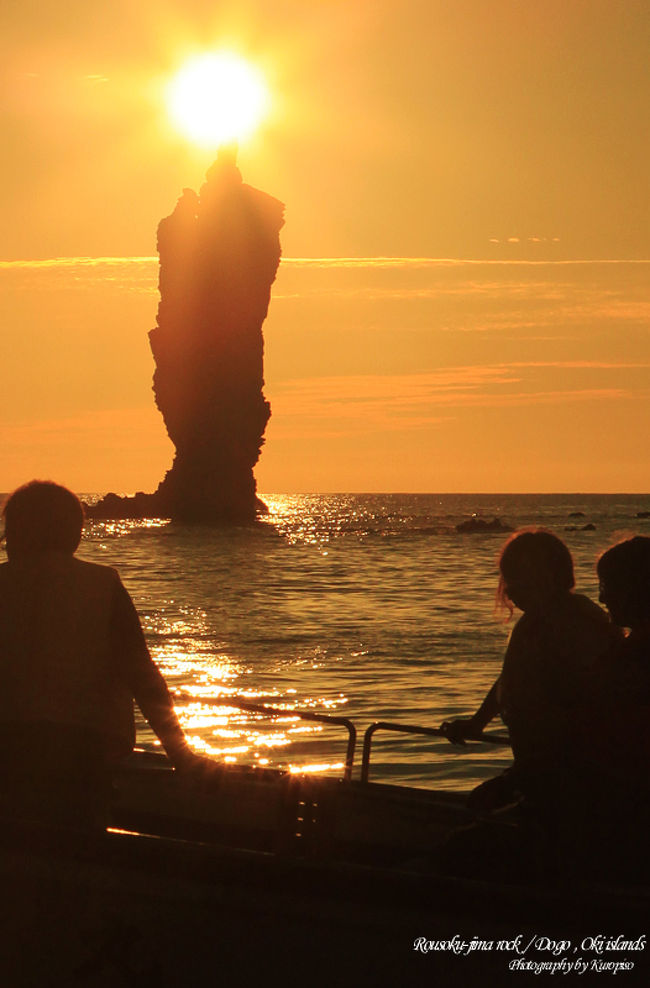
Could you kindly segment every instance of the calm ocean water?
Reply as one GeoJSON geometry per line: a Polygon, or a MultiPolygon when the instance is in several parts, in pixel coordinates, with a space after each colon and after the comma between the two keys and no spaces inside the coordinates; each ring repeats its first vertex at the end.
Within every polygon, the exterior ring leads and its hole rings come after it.
{"type": "MultiPolygon", "coordinates": [[[[496,676],[511,627],[495,616],[496,561],[503,534],[456,534],[455,525],[475,513],[490,520],[494,515],[513,526],[544,525],[565,539],[575,558],[578,589],[596,599],[595,559],[614,540],[637,532],[650,534],[650,520],[638,518],[637,513],[650,510],[650,495],[293,495],[264,497],[270,511],[266,520],[253,527],[228,529],[189,528],[164,522],[94,522],[87,528],[79,554],[84,558],[117,567],[139,610],[152,652],[177,696],[177,709],[193,747],[230,761],[341,774],[346,736],[340,729],[297,720],[291,711],[301,709],[350,717],[361,733],[375,720],[394,720],[430,726],[473,711],[496,676]],[[228,708],[228,697],[282,706],[287,716],[272,719],[228,708]]],[[[468,788],[509,761],[508,751],[475,744],[460,752],[445,742],[379,733],[374,741],[371,779],[427,787],[468,788]]],[[[151,746],[155,739],[144,722],[139,723],[139,742],[151,746]]]]}

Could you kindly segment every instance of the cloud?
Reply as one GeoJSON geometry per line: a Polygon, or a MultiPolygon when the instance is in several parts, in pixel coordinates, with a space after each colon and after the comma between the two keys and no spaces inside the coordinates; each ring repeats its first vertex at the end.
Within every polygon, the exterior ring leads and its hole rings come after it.
{"type": "MultiPolygon", "coordinates": [[[[532,334],[540,339],[540,330],[549,328],[554,339],[578,326],[585,331],[588,320],[601,324],[605,321],[643,325],[650,315],[647,287],[650,261],[612,262],[465,261],[427,258],[284,258],[274,285],[271,318],[276,326],[287,318],[281,307],[320,304],[367,306],[363,313],[359,308],[350,318],[351,329],[361,321],[398,328],[445,332],[532,334]],[[378,306],[393,306],[393,310],[380,311],[378,306]],[[412,306],[400,313],[398,307],[412,306]]],[[[0,261],[1,286],[24,292],[51,290],[72,294],[104,287],[157,297],[158,287],[158,262],[155,256],[110,257],[77,257],[0,261]]],[[[333,326],[348,320],[349,312],[338,309],[333,326]]]]}
{"type": "Polygon", "coordinates": [[[126,269],[135,266],[140,267],[158,263],[158,258],[154,256],[100,257],[76,256],[74,257],[59,257],[43,259],[11,260],[0,260],[0,270],[12,271],[50,269],[57,269],[68,270],[77,268],[83,270],[87,268],[106,269],[115,267],[126,269]]]}
{"type": "Polygon", "coordinates": [[[140,443],[145,435],[150,438],[153,425],[165,440],[164,427],[158,413],[153,406],[136,408],[118,408],[89,411],[82,414],[57,417],[41,418],[0,426],[0,435],[3,445],[10,443],[30,443],[36,436],[45,443],[62,437],[71,442],[81,437],[95,436],[98,442],[102,444],[109,440],[113,443],[124,443],[135,446],[140,443]]]}
{"type": "Polygon", "coordinates": [[[85,257],[81,256],[26,260],[0,261],[0,278],[3,286],[21,290],[49,290],[66,291],[72,294],[82,289],[92,289],[113,284],[128,290],[153,294],[157,293],[158,277],[158,257],[85,257]]]}
{"type": "Polygon", "coordinates": [[[271,395],[274,414],[287,423],[293,435],[292,424],[299,420],[303,431],[307,422],[318,430],[339,424],[339,432],[394,431],[432,426],[456,417],[463,409],[500,408],[527,406],[564,405],[580,402],[608,402],[639,399],[648,400],[650,388],[626,380],[631,372],[640,372],[645,381],[649,366],[599,361],[544,361],[502,363],[489,366],[461,366],[415,374],[334,376],[296,380],[285,384],[271,395]]]}
{"type": "Polygon", "coordinates": [[[171,463],[173,448],[165,433],[164,426],[152,403],[150,407],[114,408],[56,417],[41,416],[12,425],[0,424],[0,443],[3,452],[2,467],[2,487],[6,492],[34,477],[55,479],[81,491],[102,491],[118,489],[121,493],[153,489],[171,463]]]}
{"type": "MultiPolygon", "coordinates": [[[[379,256],[375,257],[283,257],[281,266],[321,269],[365,269],[369,270],[386,269],[424,269],[467,268],[484,267],[488,268],[509,267],[517,268],[536,267],[546,267],[553,269],[561,267],[591,268],[612,267],[650,267],[650,259],[614,259],[604,260],[576,259],[570,260],[486,259],[471,259],[379,256]]],[[[42,259],[0,260],[0,268],[33,268],[57,266],[61,267],[144,264],[157,263],[157,256],[93,257],[83,255],[42,259]]]]}
{"type": "MultiPolygon", "coordinates": [[[[561,242],[560,237],[534,236],[521,237],[517,236],[512,236],[504,239],[493,237],[488,240],[489,244],[498,245],[502,244],[511,245],[525,243],[537,245],[546,244],[557,244],[561,242]]],[[[544,263],[557,263],[552,260],[544,263]]]]}
{"type": "MultiPolygon", "coordinates": [[[[267,458],[278,439],[278,456],[309,456],[317,437],[332,450],[374,449],[382,462],[400,458],[407,447],[427,442],[443,447],[450,433],[461,434],[477,445],[488,421],[494,435],[510,434],[524,420],[542,431],[552,419],[565,424],[576,450],[592,442],[618,448],[624,420],[634,422],[629,438],[647,433],[650,359],[648,278],[650,261],[599,261],[465,260],[418,257],[337,258],[283,258],[265,331],[267,391],[272,407],[267,458]]],[[[0,430],[6,487],[34,474],[62,476],[62,465],[70,464],[69,483],[99,490],[114,482],[116,463],[123,487],[151,489],[169,465],[171,448],[151,395],[151,359],[145,333],[154,324],[159,264],[155,256],[81,257],[0,261],[3,315],[6,332],[4,414],[0,430]],[[96,410],[122,402],[130,407],[96,410]]]]}

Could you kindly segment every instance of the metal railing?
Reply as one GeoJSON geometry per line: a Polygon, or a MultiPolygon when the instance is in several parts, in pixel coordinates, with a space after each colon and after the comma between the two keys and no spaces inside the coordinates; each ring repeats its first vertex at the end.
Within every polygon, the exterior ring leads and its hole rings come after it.
{"type": "MultiPolygon", "coordinates": [[[[349,782],[352,778],[357,736],[357,730],[352,721],[347,718],[282,707],[252,703],[228,696],[207,698],[186,693],[178,692],[173,695],[179,699],[196,701],[222,707],[231,707],[249,712],[278,717],[295,717],[302,720],[343,727],[348,731],[348,739],[343,778],[349,782]]],[[[364,733],[361,772],[361,783],[369,782],[370,761],[373,735],[380,730],[406,734],[415,734],[450,740],[448,733],[444,728],[438,728],[384,721],[379,721],[371,724],[364,733]]],[[[507,736],[501,735],[480,733],[463,740],[502,746],[510,746],[510,740],[507,736]]]]}
{"type": "MultiPolygon", "coordinates": [[[[379,721],[370,725],[364,734],[361,773],[361,782],[369,782],[370,756],[373,736],[379,730],[383,730],[407,734],[416,734],[449,739],[447,732],[443,729],[391,722],[379,721]]],[[[507,736],[485,734],[481,733],[473,737],[468,737],[464,740],[481,742],[498,745],[510,745],[510,740],[507,736]]]]}
{"type": "Polygon", "coordinates": [[[344,727],[348,733],[348,739],[343,779],[351,781],[353,768],[357,734],[356,728],[352,722],[347,718],[315,713],[291,708],[284,708],[252,703],[227,696],[216,698],[207,698],[184,693],[175,693],[174,696],[180,699],[206,703],[223,707],[231,707],[247,711],[271,716],[296,717],[301,720],[315,722],[344,727]]]}

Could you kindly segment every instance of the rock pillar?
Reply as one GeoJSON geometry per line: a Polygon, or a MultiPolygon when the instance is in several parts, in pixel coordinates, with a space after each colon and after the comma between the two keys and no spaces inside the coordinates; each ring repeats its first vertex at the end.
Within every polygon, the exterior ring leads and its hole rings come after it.
{"type": "MultiPolygon", "coordinates": [[[[156,327],[148,334],[155,364],[153,384],[155,399],[176,452],[173,463],[155,494],[122,499],[110,494],[104,501],[105,514],[125,517],[163,515],[182,522],[235,523],[253,520],[264,507],[257,497],[253,469],[259,457],[271,408],[263,393],[263,325],[281,255],[279,232],[283,224],[284,206],[278,200],[242,182],[233,151],[222,149],[198,194],[186,188],[171,215],[160,221],[158,232],[160,302],[156,327]]],[[[101,503],[90,513],[101,517],[101,503]]]]}

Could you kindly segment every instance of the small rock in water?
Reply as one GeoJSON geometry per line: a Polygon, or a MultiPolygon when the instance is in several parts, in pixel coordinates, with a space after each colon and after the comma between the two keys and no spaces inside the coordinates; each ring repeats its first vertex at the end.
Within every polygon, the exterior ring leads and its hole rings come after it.
{"type": "Polygon", "coordinates": [[[456,525],[456,532],[461,533],[487,533],[491,532],[502,533],[512,532],[515,529],[495,517],[491,522],[473,515],[470,519],[456,525]]]}

